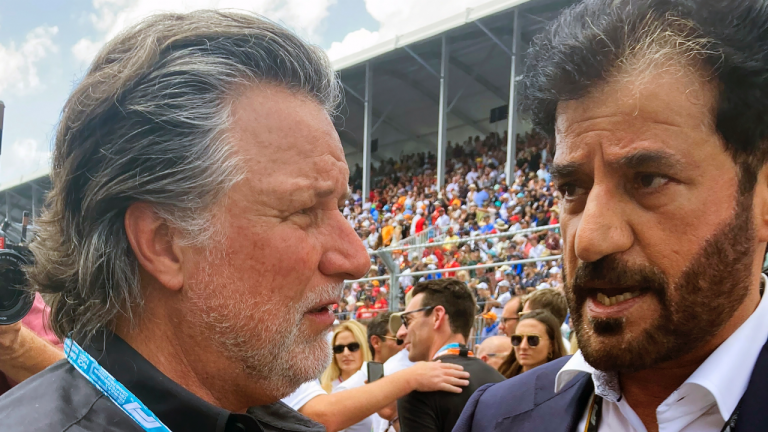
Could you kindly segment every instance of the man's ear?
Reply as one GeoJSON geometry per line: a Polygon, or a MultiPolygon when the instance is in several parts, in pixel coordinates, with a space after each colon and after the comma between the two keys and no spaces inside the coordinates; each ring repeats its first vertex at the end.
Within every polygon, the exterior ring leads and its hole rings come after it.
{"type": "Polygon", "coordinates": [[[433,326],[436,331],[443,321],[445,325],[449,325],[447,315],[445,310],[443,306],[436,306],[433,311],[432,315],[433,315],[434,324],[433,326]]]}
{"type": "Polygon", "coordinates": [[[753,203],[754,218],[757,238],[759,242],[764,243],[768,242],[768,164],[763,166],[758,175],[757,182],[754,192],[753,203]]]}
{"type": "Polygon", "coordinates": [[[165,220],[157,215],[152,206],[146,203],[135,203],[129,207],[125,214],[124,223],[127,236],[139,264],[144,270],[151,275],[163,286],[172,290],[180,290],[183,285],[182,255],[178,240],[179,232],[169,226],[165,220]]]}
{"type": "Polygon", "coordinates": [[[378,335],[372,335],[370,338],[370,342],[375,351],[376,350],[380,348],[382,342],[378,335]]]}

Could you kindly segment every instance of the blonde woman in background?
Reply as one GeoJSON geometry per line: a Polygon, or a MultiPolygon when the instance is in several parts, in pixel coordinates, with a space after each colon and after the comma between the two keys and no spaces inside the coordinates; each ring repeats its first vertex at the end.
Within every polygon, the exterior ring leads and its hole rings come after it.
{"type": "Polygon", "coordinates": [[[320,381],[321,385],[326,392],[331,393],[337,386],[357,372],[362,367],[364,362],[371,361],[372,357],[368,346],[366,329],[363,325],[356,321],[351,320],[340,324],[334,331],[332,340],[333,358],[331,363],[322,375],[320,381]]]}
{"type": "Polygon", "coordinates": [[[394,246],[396,245],[403,240],[403,230],[402,225],[398,221],[394,229],[391,242],[389,246],[394,246]]]}

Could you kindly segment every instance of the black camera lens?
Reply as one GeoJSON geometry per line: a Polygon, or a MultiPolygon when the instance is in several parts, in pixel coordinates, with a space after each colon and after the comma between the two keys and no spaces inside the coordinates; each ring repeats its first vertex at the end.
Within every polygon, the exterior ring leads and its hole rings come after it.
{"type": "Polygon", "coordinates": [[[25,257],[15,251],[7,250],[0,250],[0,325],[5,325],[14,323],[21,320],[31,309],[34,299],[33,295],[25,289],[27,280],[23,267],[29,263],[25,257]]]}

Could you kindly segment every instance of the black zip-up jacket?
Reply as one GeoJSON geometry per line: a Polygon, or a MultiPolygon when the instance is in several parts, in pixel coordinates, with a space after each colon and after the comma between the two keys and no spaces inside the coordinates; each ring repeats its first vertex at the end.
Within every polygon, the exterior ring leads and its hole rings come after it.
{"type": "MultiPolygon", "coordinates": [[[[205,402],[167,377],[115,334],[96,338],[100,341],[85,346],[86,351],[105,369],[140,400],[173,432],[324,432],[323,426],[307,418],[280,402],[269,405],[250,408],[246,413],[233,413],[205,402]]],[[[144,430],[66,360],[62,360],[10,390],[0,398],[0,431],[5,432],[100,432],[104,431],[127,432],[140,432],[144,430]]]]}

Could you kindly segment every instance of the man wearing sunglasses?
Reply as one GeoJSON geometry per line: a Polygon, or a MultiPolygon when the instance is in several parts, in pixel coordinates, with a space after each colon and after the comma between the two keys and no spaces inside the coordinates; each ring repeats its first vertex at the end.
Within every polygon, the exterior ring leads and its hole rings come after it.
{"type": "Polygon", "coordinates": [[[397,354],[404,348],[404,341],[396,337],[389,328],[389,320],[392,312],[382,312],[368,324],[367,329],[369,347],[371,351],[374,362],[384,363],[397,354]]]}
{"type": "Polygon", "coordinates": [[[503,381],[504,377],[477,357],[465,346],[474,322],[475,302],[470,290],[464,283],[456,279],[445,278],[417,283],[412,290],[413,297],[404,312],[394,314],[390,320],[390,326],[409,348],[409,360],[414,361],[436,361],[461,365],[469,375],[469,384],[461,393],[437,392],[413,392],[398,400],[397,408],[400,418],[401,432],[438,431],[451,431],[466,403],[474,391],[485,384],[503,381]]]}
{"type": "Polygon", "coordinates": [[[519,320],[519,315],[522,310],[521,297],[519,296],[514,296],[507,302],[499,319],[499,332],[509,337],[514,334],[519,320]]]}

